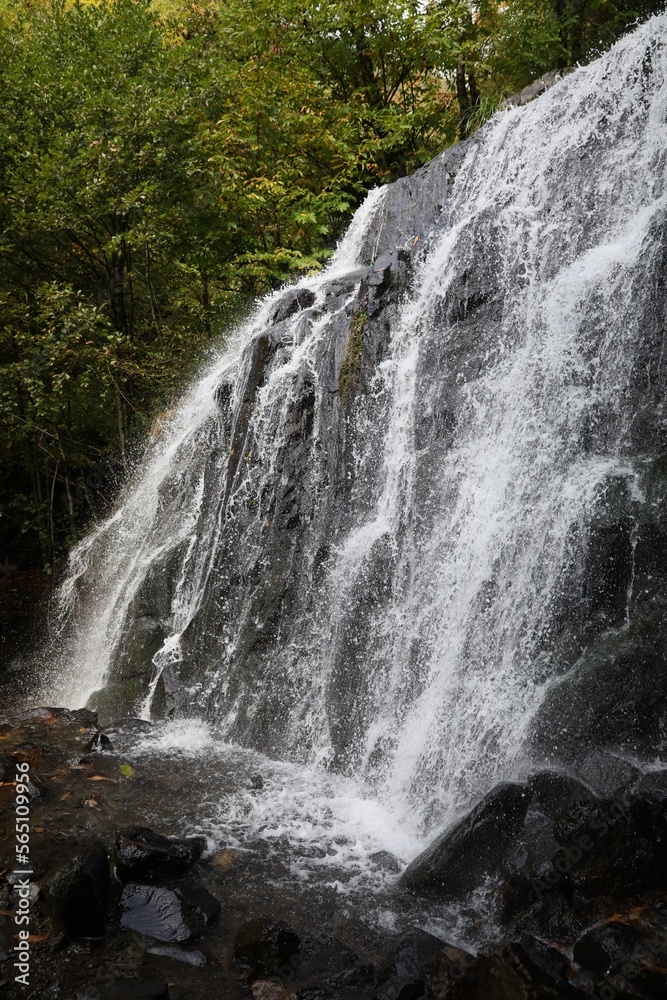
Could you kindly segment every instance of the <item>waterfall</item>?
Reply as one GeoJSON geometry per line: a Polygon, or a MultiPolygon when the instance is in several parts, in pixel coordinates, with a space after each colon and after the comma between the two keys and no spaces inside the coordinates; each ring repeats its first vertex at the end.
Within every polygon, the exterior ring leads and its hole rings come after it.
{"type": "Polygon", "coordinates": [[[667,199],[667,15],[658,15],[526,107],[502,111],[460,150],[455,171],[446,155],[428,168],[444,192],[429,231],[420,238],[401,225],[393,188],[371,192],[328,268],[264,300],[210,364],[156,437],[111,516],[74,549],[62,589],[59,667],[47,694],[52,700],[78,707],[103,689],[145,715],[200,715],[216,725],[221,736],[280,758],[345,772],[361,781],[405,823],[424,831],[447,820],[526,761],[531,723],[548,690],[566,674],[598,629],[629,626],[634,587],[628,582],[618,619],[598,626],[578,611],[594,523],[616,502],[632,520],[647,501],[642,479],[647,447],[641,408],[652,400],[649,358],[662,360],[645,290],[663,261],[667,199]],[[391,267],[402,276],[385,311],[373,316],[374,262],[381,251],[394,251],[391,267]],[[348,391],[340,369],[354,370],[348,391]]]}

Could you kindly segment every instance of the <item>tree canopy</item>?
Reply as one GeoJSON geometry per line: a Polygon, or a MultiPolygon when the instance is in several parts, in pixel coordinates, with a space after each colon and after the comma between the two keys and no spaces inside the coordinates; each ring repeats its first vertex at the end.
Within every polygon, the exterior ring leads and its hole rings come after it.
{"type": "Polygon", "coordinates": [[[292,276],[321,266],[366,190],[413,170],[488,118],[501,100],[549,69],[589,58],[660,4],[647,0],[520,0],[506,3],[456,0],[233,0],[205,7],[195,3],[139,0],[36,4],[21,0],[3,0],[0,10],[0,102],[0,414],[5,428],[0,453],[4,474],[0,495],[0,554],[52,567],[70,542],[98,515],[131,460],[131,447],[170,400],[208,348],[260,293],[292,276]]]}

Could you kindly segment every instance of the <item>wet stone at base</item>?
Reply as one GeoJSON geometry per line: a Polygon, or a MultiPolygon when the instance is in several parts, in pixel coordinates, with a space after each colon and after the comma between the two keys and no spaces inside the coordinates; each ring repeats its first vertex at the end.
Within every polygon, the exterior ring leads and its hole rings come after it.
{"type": "Polygon", "coordinates": [[[166,942],[186,943],[200,936],[221,908],[219,902],[204,889],[194,889],[187,887],[172,889],[164,887],[131,883],[125,886],[121,898],[121,926],[135,931],[147,937],[166,942]]]}

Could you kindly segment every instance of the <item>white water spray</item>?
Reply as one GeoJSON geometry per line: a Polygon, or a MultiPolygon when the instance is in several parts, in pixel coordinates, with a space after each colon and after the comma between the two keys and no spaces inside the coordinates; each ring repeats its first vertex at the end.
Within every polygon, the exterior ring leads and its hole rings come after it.
{"type": "Polygon", "coordinates": [[[363,276],[360,255],[374,231],[383,193],[369,196],[327,272],[295,287],[309,293],[312,309],[285,318],[278,347],[250,406],[244,398],[256,339],[271,329],[280,294],[269,298],[174,412],[112,517],[74,550],[62,600],[70,611],[83,588],[86,605],[53,698],[78,706],[102,685],[123,682],[119,651],[136,621],[144,590],[163,574],[173,582],[160,616],[166,634],[153,656],[140,708],[147,714],[170,677],[177,676],[191,709],[214,719],[224,736],[318,765],[341,767],[369,785],[402,824],[423,830],[444,822],[523,762],[526,733],[550,683],[567,668],[556,622],[594,514],[611,482],[625,481],[638,504],[637,463],[628,446],[633,414],[628,402],[641,333],[641,275],[658,252],[667,206],[667,14],[652,19],[591,66],[579,70],[531,105],[501,113],[483,130],[458,171],[443,222],[418,263],[411,292],[395,315],[387,352],[357,403],[353,472],[344,510],[317,520],[332,477],[322,457],[329,448],[327,419],[339,322],[356,308],[363,276]],[[306,448],[308,479],[292,485],[315,498],[298,525],[299,543],[278,549],[262,504],[268,492],[284,489],[285,456],[306,448]],[[298,440],[290,431],[307,386],[313,400],[313,427],[298,440]],[[239,584],[231,553],[237,538],[258,557],[239,584]],[[266,576],[291,577],[290,599],[267,597],[266,576]],[[261,562],[269,538],[289,567],[261,562]],[[215,396],[222,383],[231,386],[227,423],[215,396]],[[244,420],[243,455],[234,454],[234,435],[244,420]],[[253,629],[269,638],[248,644],[253,629]]]}

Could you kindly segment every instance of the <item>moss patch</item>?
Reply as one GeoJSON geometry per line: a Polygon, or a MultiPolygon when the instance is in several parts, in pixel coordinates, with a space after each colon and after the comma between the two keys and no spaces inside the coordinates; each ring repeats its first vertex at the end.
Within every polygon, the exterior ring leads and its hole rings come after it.
{"type": "Polygon", "coordinates": [[[354,314],[351,320],[345,354],[338,374],[338,387],[341,404],[345,405],[348,399],[361,365],[363,350],[363,338],[365,325],[368,317],[366,311],[362,310],[354,314]]]}

